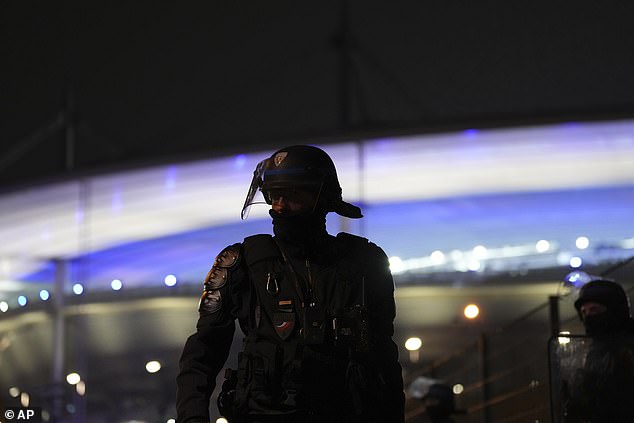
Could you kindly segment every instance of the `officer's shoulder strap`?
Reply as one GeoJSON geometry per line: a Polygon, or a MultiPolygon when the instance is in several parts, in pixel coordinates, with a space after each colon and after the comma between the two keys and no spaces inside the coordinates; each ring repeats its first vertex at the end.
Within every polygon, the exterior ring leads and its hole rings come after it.
{"type": "Polygon", "coordinates": [[[263,260],[269,260],[281,257],[279,249],[272,236],[268,234],[260,234],[251,236],[245,238],[243,242],[243,247],[246,263],[249,266],[263,260]]]}
{"type": "Polygon", "coordinates": [[[344,232],[337,233],[337,239],[338,239],[353,246],[357,246],[361,247],[369,245],[369,240],[366,238],[348,233],[344,232]]]}

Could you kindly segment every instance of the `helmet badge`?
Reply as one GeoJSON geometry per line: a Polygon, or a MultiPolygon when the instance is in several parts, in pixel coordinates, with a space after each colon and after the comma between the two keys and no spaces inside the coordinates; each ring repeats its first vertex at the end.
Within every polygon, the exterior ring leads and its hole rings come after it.
{"type": "Polygon", "coordinates": [[[274,157],[274,163],[277,168],[283,161],[287,156],[287,152],[279,152],[281,153],[277,153],[274,157]]]}

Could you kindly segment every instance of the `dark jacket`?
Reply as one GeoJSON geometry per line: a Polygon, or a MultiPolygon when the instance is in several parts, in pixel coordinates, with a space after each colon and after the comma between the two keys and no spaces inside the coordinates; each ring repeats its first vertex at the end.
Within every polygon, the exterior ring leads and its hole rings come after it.
{"type": "Polygon", "coordinates": [[[632,402],[634,398],[634,324],[630,323],[630,327],[604,335],[592,337],[592,344],[586,356],[584,368],[578,370],[570,385],[569,398],[566,405],[565,418],[565,423],[578,423],[582,422],[601,423],[605,422],[616,423],[634,423],[634,406],[632,402]]]}
{"type": "Polygon", "coordinates": [[[217,262],[207,279],[196,332],[188,338],[181,357],[177,399],[178,422],[208,421],[209,398],[215,386],[215,379],[228,357],[237,320],[246,336],[239,362],[235,402],[240,415],[310,415],[328,421],[361,421],[404,422],[404,404],[403,384],[397,348],[392,339],[395,314],[394,287],[386,255],[380,248],[364,239],[346,233],[335,237],[327,235],[311,255],[264,234],[247,238],[244,243],[231,246],[217,262]],[[318,326],[321,321],[323,330],[315,332],[303,326],[318,326]],[[306,312],[309,303],[317,306],[306,312]]]}

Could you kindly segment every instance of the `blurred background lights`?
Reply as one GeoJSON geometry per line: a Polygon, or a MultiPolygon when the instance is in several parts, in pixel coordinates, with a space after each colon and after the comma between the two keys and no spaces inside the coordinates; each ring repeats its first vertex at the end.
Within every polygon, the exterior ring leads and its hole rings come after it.
{"type": "Polygon", "coordinates": [[[166,423],[176,423],[176,420],[174,419],[168,419],[166,423]]]}
{"type": "Polygon", "coordinates": [[[588,238],[584,236],[581,236],[576,239],[575,244],[578,249],[587,249],[589,246],[589,240],[588,238]]]}
{"type": "Polygon", "coordinates": [[[487,248],[481,245],[479,245],[473,248],[473,254],[475,258],[481,259],[486,257],[487,253],[487,248]]]}
{"type": "Polygon", "coordinates": [[[1,303],[0,301],[0,311],[3,312],[3,313],[8,311],[9,307],[8,303],[6,301],[2,301],[1,303]]]}
{"type": "Polygon", "coordinates": [[[39,295],[42,301],[47,301],[50,297],[50,295],[48,291],[44,289],[40,291],[39,295]]]}
{"type": "Polygon", "coordinates": [[[558,343],[561,345],[565,345],[569,343],[570,343],[570,338],[565,336],[560,336],[563,335],[570,335],[570,332],[568,331],[561,331],[558,338],[558,343]]]}
{"type": "Polygon", "coordinates": [[[441,264],[445,262],[445,256],[443,252],[438,250],[436,250],[431,253],[430,257],[433,263],[437,264],[441,264]]]}
{"type": "Polygon", "coordinates": [[[161,365],[160,362],[154,360],[146,363],[145,367],[147,372],[151,373],[155,373],[159,371],[161,369],[161,365]]]}
{"type": "Polygon", "coordinates": [[[23,408],[24,407],[29,407],[30,401],[30,396],[28,393],[24,392],[23,391],[20,395],[20,402],[23,408]]]}
{"type": "Polygon", "coordinates": [[[76,408],[74,404],[69,403],[68,405],[67,403],[65,408],[66,410],[69,414],[74,414],[76,412],[76,408]]]}
{"type": "Polygon", "coordinates": [[[176,285],[177,281],[177,279],[175,275],[171,274],[166,276],[165,275],[164,282],[166,286],[172,286],[176,285]]]}
{"type": "Polygon", "coordinates": [[[225,418],[223,417],[221,417],[216,420],[216,423],[228,423],[228,420],[225,418]]]}
{"type": "Polygon", "coordinates": [[[121,289],[123,285],[122,281],[118,279],[114,279],[111,283],[111,288],[116,291],[117,291],[121,289]]]}
{"type": "Polygon", "coordinates": [[[472,319],[476,318],[479,314],[479,308],[477,305],[473,304],[468,304],[464,309],[464,316],[468,318],[468,319],[472,319]]]}
{"type": "Polygon", "coordinates": [[[85,395],[86,389],[85,382],[81,380],[75,385],[76,391],[80,396],[81,396],[85,395]]]}
{"type": "Polygon", "coordinates": [[[83,285],[82,285],[79,283],[75,283],[72,288],[73,292],[77,295],[79,295],[83,293],[84,289],[83,285]]]}
{"type": "Polygon", "coordinates": [[[482,266],[481,267],[481,262],[477,260],[470,260],[467,264],[467,268],[471,271],[477,271],[481,270],[482,266]]]}
{"type": "Polygon", "coordinates": [[[27,302],[28,302],[26,297],[24,295],[20,295],[19,297],[18,295],[18,302],[19,306],[23,307],[26,306],[27,302]]]}
{"type": "Polygon", "coordinates": [[[422,346],[422,341],[420,338],[416,337],[412,337],[408,339],[407,339],[405,343],[405,348],[410,351],[414,351],[419,350],[422,346]]]}
{"type": "Polygon", "coordinates": [[[550,249],[550,245],[549,241],[545,240],[539,240],[536,244],[535,246],[536,250],[538,253],[542,253],[546,252],[550,249]]]}
{"type": "Polygon", "coordinates": [[[463,393],[464,391],[464,386],[461,384],[454,384],[452,388],[453,393],[457,395],[459,395],[463,393]]]}
{"type": "Polygon", "coordinates": [[[10,387],[8,391],[10,396],[14,398],[17,398],[20,394],[20,389],[14,386],[12,387],[10,387]]]}
{"type": "Polygon", "coordinates": [[[404,270],[404,264],[400,257],[399,257],[394,256],[389,258],[390,268],[390,269],[392,273],[402,273],[404,270]]]}
{"type": "Polygon", "coordinates": [[[81,379],[80,375],[78,373],[74,372],[70,373],[66,376],[66,381],[71,385],[75,385],[79,383],[81,379]]]}
{"type": "Polygon", "coordinates": [[[572,256],[574,257],[571,257],[569,263],[570,267],[574,268],[578,268],[582,266],[583,265],[583,261],[580,257],[576,256],[572,256]]]}

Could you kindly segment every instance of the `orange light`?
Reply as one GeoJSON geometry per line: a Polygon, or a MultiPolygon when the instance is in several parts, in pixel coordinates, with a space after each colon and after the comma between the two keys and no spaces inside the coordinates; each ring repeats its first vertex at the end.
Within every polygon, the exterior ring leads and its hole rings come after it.
{"type": "Polygon", "coordinates": [[[479,309],[477,305],[473,304],[468,304],[464,309],[464,313],[465,317],[469,319],[473,319],[477,317],[479,314],[479,309]]]}

